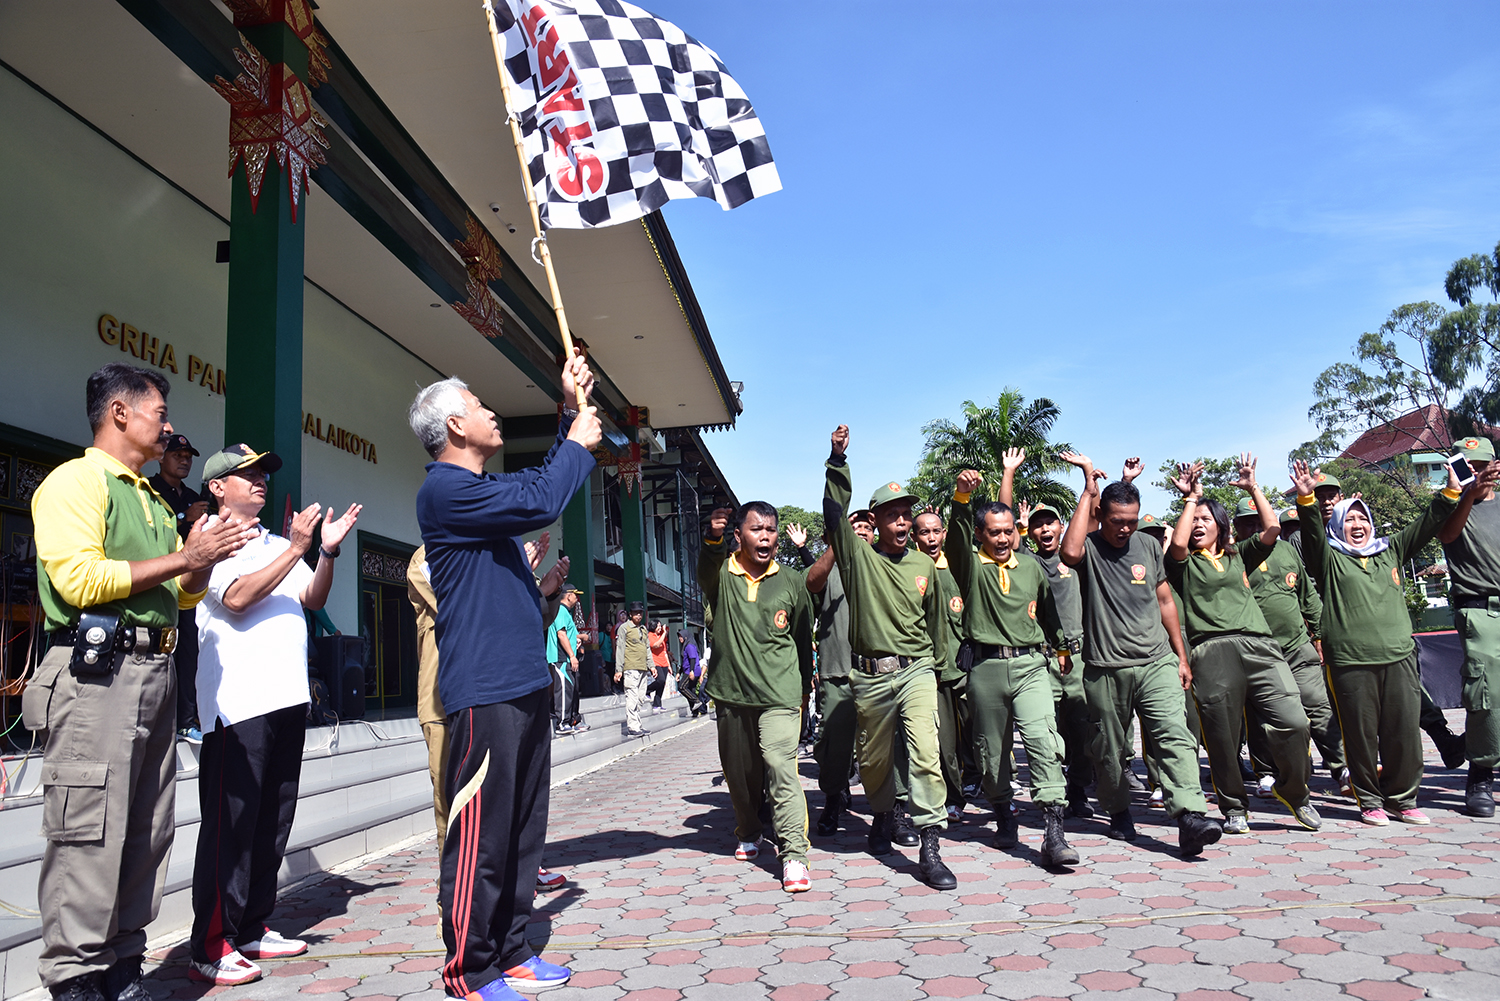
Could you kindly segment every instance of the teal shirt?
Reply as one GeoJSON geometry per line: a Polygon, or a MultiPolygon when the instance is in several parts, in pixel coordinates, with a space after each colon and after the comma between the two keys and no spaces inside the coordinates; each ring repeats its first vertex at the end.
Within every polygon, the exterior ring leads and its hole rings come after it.
{"type": "Polygon", "coordinates": [[[557,615],[548,630],[546,641],[546,656],[550,664],[562,664],[563,673],[567,673],[568,656],[564,654],[558,641],[558,632],[561,630],[565,632],[568,644],[576,657],[579,653],[579,636],[576,623],[570,610],[564,606],[559,606],[557,615]]]}

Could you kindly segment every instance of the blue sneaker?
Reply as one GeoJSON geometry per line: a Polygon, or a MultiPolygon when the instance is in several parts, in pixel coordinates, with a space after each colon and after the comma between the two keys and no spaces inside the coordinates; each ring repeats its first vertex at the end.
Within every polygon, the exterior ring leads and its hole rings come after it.
{"type": "MultiPolygon", "coordinates": [[[[491,981],[477,990],[462,996],[461,1001],[522,1001],[522,996],[506,984],[504,976],[491,981]]],[[[450,998],[456,997],[449,994],[450,998]]]]}
{"type": "Polygon", "coordinates": [[[177,734],[179,738],[193,744],[201,744],[203,740],[203,734],[196,726],[188,726],[178,729],[177,734]]]}
{"type": "Polygon", "coordinates": [[[548,963],[538,957],[534,956],[522,964],[505,971],[504,979],[510,987],[520,990],[534,990],[563,984],[570,978],[571,972],[568,968],[548,963]]]}

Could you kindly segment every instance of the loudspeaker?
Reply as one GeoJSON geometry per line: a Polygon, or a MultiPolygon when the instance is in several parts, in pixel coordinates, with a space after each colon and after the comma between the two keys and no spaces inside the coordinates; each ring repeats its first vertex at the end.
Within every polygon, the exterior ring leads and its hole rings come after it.
{"type": "Polygon", "coordinates": [[[365,698],[366,684],[364,639],[358,636],[335,635],[318,637],[315,641],[318,670],[328,689],[330,706],[341,720],[363,719],[365,715],[365,698]]]}

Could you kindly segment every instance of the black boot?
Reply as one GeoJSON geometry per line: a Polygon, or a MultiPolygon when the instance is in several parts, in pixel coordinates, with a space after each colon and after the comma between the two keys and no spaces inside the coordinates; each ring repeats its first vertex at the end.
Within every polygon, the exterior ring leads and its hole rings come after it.
{"type": "Polygon", "coordinates": [[[1464,812],[1469,816],[1489,818],[1495,815],[1495,804],[1493,796],[1493,767],[1471,764],[1466,784],[1466,800],[1464,812]]]}
{"type": "Polygon", "coordinates": [[[1094,812],[1088,801],[1087,789],[1080,783],[1076,786],[1070,785],[1067,791],[1068,811],[1074,818],[1092,818],[1094,812]]]}
{"type": "Polygon", "coordinates": [[[1130,811],[1126,810],[1111,815],[1109,828],[1105,832],[1106,836],[1112,839],[1128,842],[1134,842],[1137,838],[1137,834],[1130,811]]]}
{"type": "Polygon", "coordinates": [[[1195,812],[1183,812],[1178,818],[1180,850],[1183,858],[1189,858],[1199,855],[1203,847],[1215,843],[1221,838],[1223,831],[1222,823],[1195,812]]]}
{"type": "Polygon", "coordinates": [[[951,890],[957,887],[957,879],[941,859],[938,837],[941,830],[936,825],[923,828],[920,833],[919,874],[924,883],[937,890],[951,890]]]}
{"type": "Polygon", "coordinates": [[[103,1001],[104,997],[99,985],[99,974],[89,973],[75,977],[56,985],[51,986],[50,990],[53,1001],[103,1001]]]}
{"type": "Polygon", "coordinates": [[[1063,807],[1059,805],[1043,807],[1045,830],[1040,854],[1042,864],[1049,867],[1076,866],[1081,861],[1078,852],[1066,841],[1064,829],[1064,816],[1063,807]]]}
{"type": "Polygon", "coordinates": [[[1003,801],[996,810],[996,823],[997,827],[993,842],[994,846],[998,849],[1007,849],[1015,847],[1018,843],[1018,824],[1016,816],[1011,812],[1011,804],[1003,801]]]}
{"type": "Polygon", "coordinates": [[[101,975],[99,984],[101,992],[107,1001],[151,1001],[151,996],[144,986],[142,975],[142,957],[137,956],[119,960],[101,975]]]}
{"type": "Polygon", "coordinates": [[[906,808],[906,802],[897,800],[893,813],[894,827],[892,840],[895,844],[905,847],[914,847],[920,843],[920,838],[913,824],[912,819],[906,808]]]}
{"type": "Polygon", "coordinates": [[[839,826],[840,814],[843,813],[845,793],[833,793],[825,795],[825,804],[817,822],[817,833],[824,837],[830,837],[836,834],[839,826]]]}
{"type": "Polygon", "coordinates": [[[892,849],[891,834],[891,827],[892,815],[890,811],[877,812],[872,815],[867,840],[867,847],[870,854],[878,856],[890,853],[892,849]]]}
{"type": "Polygon", "coordinates": [[[1457,770],[1467,760],[1466,745],[1466,738],[1464,734],[1454,734],[1445,725],[1440,728],[1434,727],[1427,731],[1439,752],[1444,767],[1457,770]]]}

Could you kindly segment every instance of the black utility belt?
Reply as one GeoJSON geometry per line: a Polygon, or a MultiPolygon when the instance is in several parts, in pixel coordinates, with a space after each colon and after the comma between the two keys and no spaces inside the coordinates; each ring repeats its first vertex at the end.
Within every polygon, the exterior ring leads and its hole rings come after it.
{"type": "MultiPolygon", "coordinates": [[[[93,647],[111,649],[116,652],[151,654],[171,654],[177,645],[178,631],[177,627],[138,627],[120,626],[115,633],[112,645],[105,646],[106,636],[101,636],[96,640],[90,636],[85,637],[93,647]]],[[[50,646],[78,646],[79,630],[75,628],[55,631],[49,634],[50,646]]]]}
{"type": "Polygon", "coordinates": [[[1024,646],[1011,646],[992,644],[975,643],[974,648],[974,656],[975,662],[993,659],[1012,659],[1044,653],[1044,647],[1040,645],[1024,646]]]}
{"type": "Polygon", "coordinates": [[[1489,596],[1455,598],[1449,599],[1452,606],[1459,609],[1488,608],[1492,601],[1500,601],[1500,598],[1489,596]]]}
{"type": "Polygon", "coordinates": [[[891,656],[874,658],[852,655],[852,669],[868,675],[878,675],[896,673],[910,666],[916,660],[902,656],[891,656]]]}

